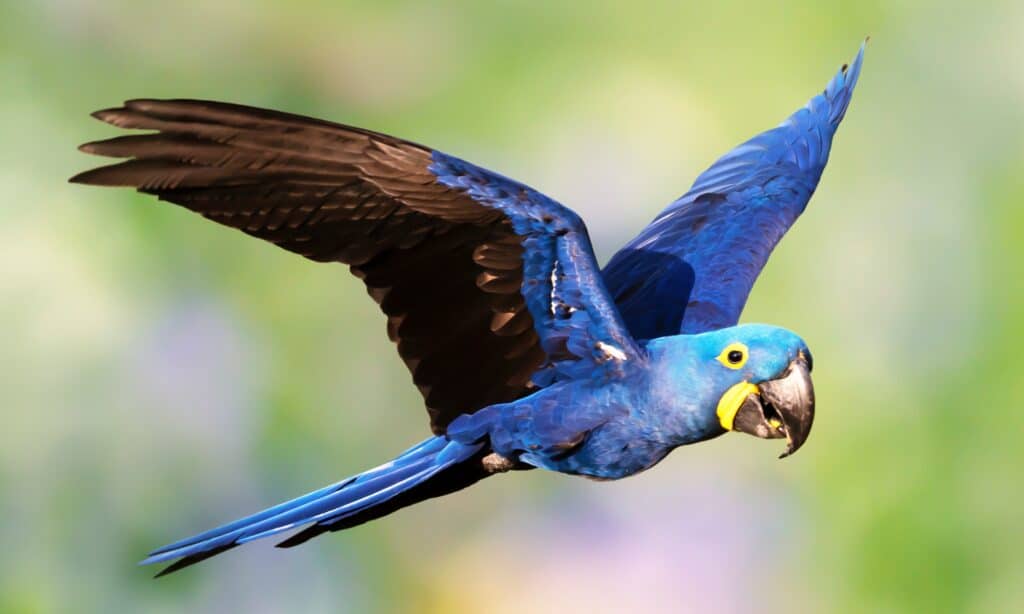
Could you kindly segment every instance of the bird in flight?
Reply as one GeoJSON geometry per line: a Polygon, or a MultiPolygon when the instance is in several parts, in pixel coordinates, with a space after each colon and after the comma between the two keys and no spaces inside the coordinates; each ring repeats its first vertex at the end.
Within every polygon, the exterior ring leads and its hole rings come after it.
{"type": "Polygon", "coordinates": [[[577,214],[528,186],[439,151],[379,133],[307,117],[219,102],[191,100],[133,100],[93,116],[118,128],[148,130],[86,144],[81,151],[128,160],[84,172],[70,179],[79,184],[132,187],[314,260],[347,264],[387,317],[387,331],[425,400],[433,435],[383,465],[253,515],[152,551],[142,564],[173,562],[158,575],[172,572],[248,542],[295,529],[279,546],[292,547],[325,532],[347,529],[433,497],[449,494],[497,473],[538,468],[603,480],[619,479],[650,468],[677,447],[736,431],[767,439],[786,438],[788,456],[806,442],[814,416],[811,354],[800,336],[777,326],[737,323],[751,287],[773,248],[807,205],[826,164],[835,131],[844,117],[862,65],[863,45],[850,66],[844,65],[823,91],[777,127],[757,135],[720,158],[600,270],[583,221],[577,214]]]}

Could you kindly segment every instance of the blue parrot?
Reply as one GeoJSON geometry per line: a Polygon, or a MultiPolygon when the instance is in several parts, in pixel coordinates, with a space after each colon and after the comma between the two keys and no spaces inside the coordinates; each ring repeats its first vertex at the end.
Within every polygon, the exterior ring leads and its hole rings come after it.
{"type": "Polygon", "coordinates": [[[290,114],[217,102],[189,100],[133,100],[93,116],[117,127],[150,131],[84,144],[81,151],[128,160],[80,173],[71,182],[105,186],[130,186],[316,261],[346,263],[387,317],[387,332],[425,399],[434,435],[376,468],[234,522],[154,550],[141,564],[172,562],[160,576],[251,541],[294,530],[279,546],[291,547],[326,532],[347,529],[424,500],[457,491],[499,472],[539,468],[602,480],[620,479],[652,467],[678,446],[708,440],[729,431],[788,440],[787,456],[806,441],[814,418],[811,353],[800,336],[779,327],[737,323],[751,287],[775,245],[805,208],[826,165],[833,136],[848,107],[862,65],[863,45],[850,66],[841,69],[822,92],[777,127],[752,138],[718,160],[601,270],[580,216],[530,187],[431,148],[366,130],[290,114]]]}

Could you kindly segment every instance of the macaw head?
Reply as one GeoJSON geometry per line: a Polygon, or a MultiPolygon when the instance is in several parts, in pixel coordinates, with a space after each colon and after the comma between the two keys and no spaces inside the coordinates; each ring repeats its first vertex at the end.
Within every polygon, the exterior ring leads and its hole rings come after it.
{"type": "Polygon", "coordinates": [[[737,431],[765,439],[787,438],[789,445],[780,458],[790,455],[802,446],[810,432],[814,416],[815,401],[810,372],[813,365],[811,355],[804,341],[797,335],[783,328],[758,324],[747,324],[699,334],[662,338],[661,340],[674,340],[666,350],[675,357],[669,361],[673,369],[685,370],[672,378],[692,396],[695,390],[698,397],[691,411],[696,410],[716,434],[724,431],[737,431]],[[694,387],[695,379],[702,384],[694,387]]]}

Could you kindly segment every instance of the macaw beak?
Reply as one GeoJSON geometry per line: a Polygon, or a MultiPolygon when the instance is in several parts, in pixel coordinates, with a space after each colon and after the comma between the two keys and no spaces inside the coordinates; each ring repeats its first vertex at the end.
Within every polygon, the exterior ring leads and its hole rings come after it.
{"type": "Polygon", "coordinates": [[[730,429],[766,439],[786,438],[789,445],[780,458],[789,456],[801,447],[809,435],[813,423],[815,404],[813,385],[810,375],[810,367],[805,356],[801,353],[787,367],[778,378],[754,385],[748,384],[747,394],[733,416],[730,429]]]}

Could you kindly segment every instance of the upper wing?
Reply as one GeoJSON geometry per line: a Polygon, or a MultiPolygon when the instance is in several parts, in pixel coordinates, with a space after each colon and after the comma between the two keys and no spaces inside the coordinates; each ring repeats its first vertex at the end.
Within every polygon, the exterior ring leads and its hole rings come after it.
{"type": "Polygon", "coordinates": [[[700,176],[690,190],[660,213],[650,225],[612,257],[602,274],[632,334],[639,339],[712,330],[736,324],[754,282],[776,244],[804,210],[826,165],[833,136],[844,116],[860,72],[864,48],[863,44],[851,66],[844,65],[824,91],[778,126],[753,138],[726,154],[700,176]]]}
{"type": "Polygon", "coordinates": [[[387,331],[425,398],[434,431],[440,433],[458,415],[522,396],[539,368],[561,377],[608,372],[608,366],[642,358],[603,285],[584,224],[574,213],[528,187],[436,151],[384,135],[305,117],[223,103],[185,100],[138,100],[93,115],[114,126],[157,131],[84,144],[84,152],[131,159],[78,174],[71,182],[134,187],[317,261],[338,261],[349,265],[388,317],[387,331]]]}

